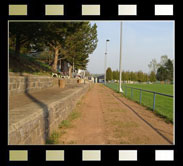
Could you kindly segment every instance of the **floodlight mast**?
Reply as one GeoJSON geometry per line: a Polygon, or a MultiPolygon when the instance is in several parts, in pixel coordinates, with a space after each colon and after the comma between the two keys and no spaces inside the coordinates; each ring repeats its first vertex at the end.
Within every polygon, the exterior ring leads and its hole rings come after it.
{"type": "Polygon", "coordinates": [[[104,66],[104,82],[106,86],[106,71],[107,57],[107,42],[111,41],[108,39],[106,41],[106,49],[105,53],[104,66]]]}
{"type": "Polygon", "coordinates": [[[122,73],[122,22],[121,20],[120,27],[120,54],[119,67],[120,72],[119,79],[119,92],[122,92],[123,94],[123,91],[121,87],[122,73]]]}

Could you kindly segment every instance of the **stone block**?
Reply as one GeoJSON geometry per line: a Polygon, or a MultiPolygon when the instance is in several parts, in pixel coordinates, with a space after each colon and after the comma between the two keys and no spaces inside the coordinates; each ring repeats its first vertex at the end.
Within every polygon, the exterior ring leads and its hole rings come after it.
{"type": "Polygon", "coordinates": [[[59,87],[61,88],[65,88],[65,84],[66,86],[65,81],[66,80],[59,80],[59,87]]]}

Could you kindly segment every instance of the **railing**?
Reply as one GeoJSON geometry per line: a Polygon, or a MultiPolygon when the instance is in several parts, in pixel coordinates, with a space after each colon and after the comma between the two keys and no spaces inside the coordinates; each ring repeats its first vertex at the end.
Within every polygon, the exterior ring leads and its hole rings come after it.
{"type": "Polygon", "coordinates": [[[127,86],[122,86],[123,92],[124,90],[124,95],[129,98],[152,109],[154,111],[156,111],[160,113],[160,115],[169,116],[167,117],[172,117],[173,115],[173,96],[171,95],[161,93],[153,91],[141,89],[140,88],[136,88],[127,86]]]}

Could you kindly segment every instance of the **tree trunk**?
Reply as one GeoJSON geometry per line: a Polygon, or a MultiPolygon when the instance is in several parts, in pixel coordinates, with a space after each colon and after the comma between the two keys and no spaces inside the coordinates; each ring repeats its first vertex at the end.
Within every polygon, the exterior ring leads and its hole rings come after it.
{"type": "Polygon", "coordinates": [[[74,67],[74,57],[73,59],[73,66],[72,70],[73,68],[73,74],[75,72],[74,67]]]}
{"type": "Polygon", "coordinates": [[[52,70],[56,72],[57,70],[58,57],[59,53],[59,49],[57,48],[55,48],[54,53],[54,61],[52,66],[52,70]]]}
{"type": "Polygon", "coordinates": [[[69,75],[72,79],[72,66],[70,66],[69,69],[69,75]]]}
{"type": "Polygon", "coordinates": [[[61,73],[62,68],[62,64],[61,66],[62,62],[61,64],[62,60],[60,58],[59,64],[59,68],[61,73]]]}

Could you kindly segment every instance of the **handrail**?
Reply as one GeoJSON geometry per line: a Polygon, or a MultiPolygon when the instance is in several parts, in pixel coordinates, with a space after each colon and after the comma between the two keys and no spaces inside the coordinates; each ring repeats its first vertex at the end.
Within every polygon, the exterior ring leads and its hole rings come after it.
{"type": "Polygon", "coordinates": [[[161,95],[169,97],[174,97],[171,95],[165,94],[153,91],[146,90],[138,88],[131,87],[127,86],[123,86],[123,87],[135,89],[143,91],[152,93],[161,95]]]}

